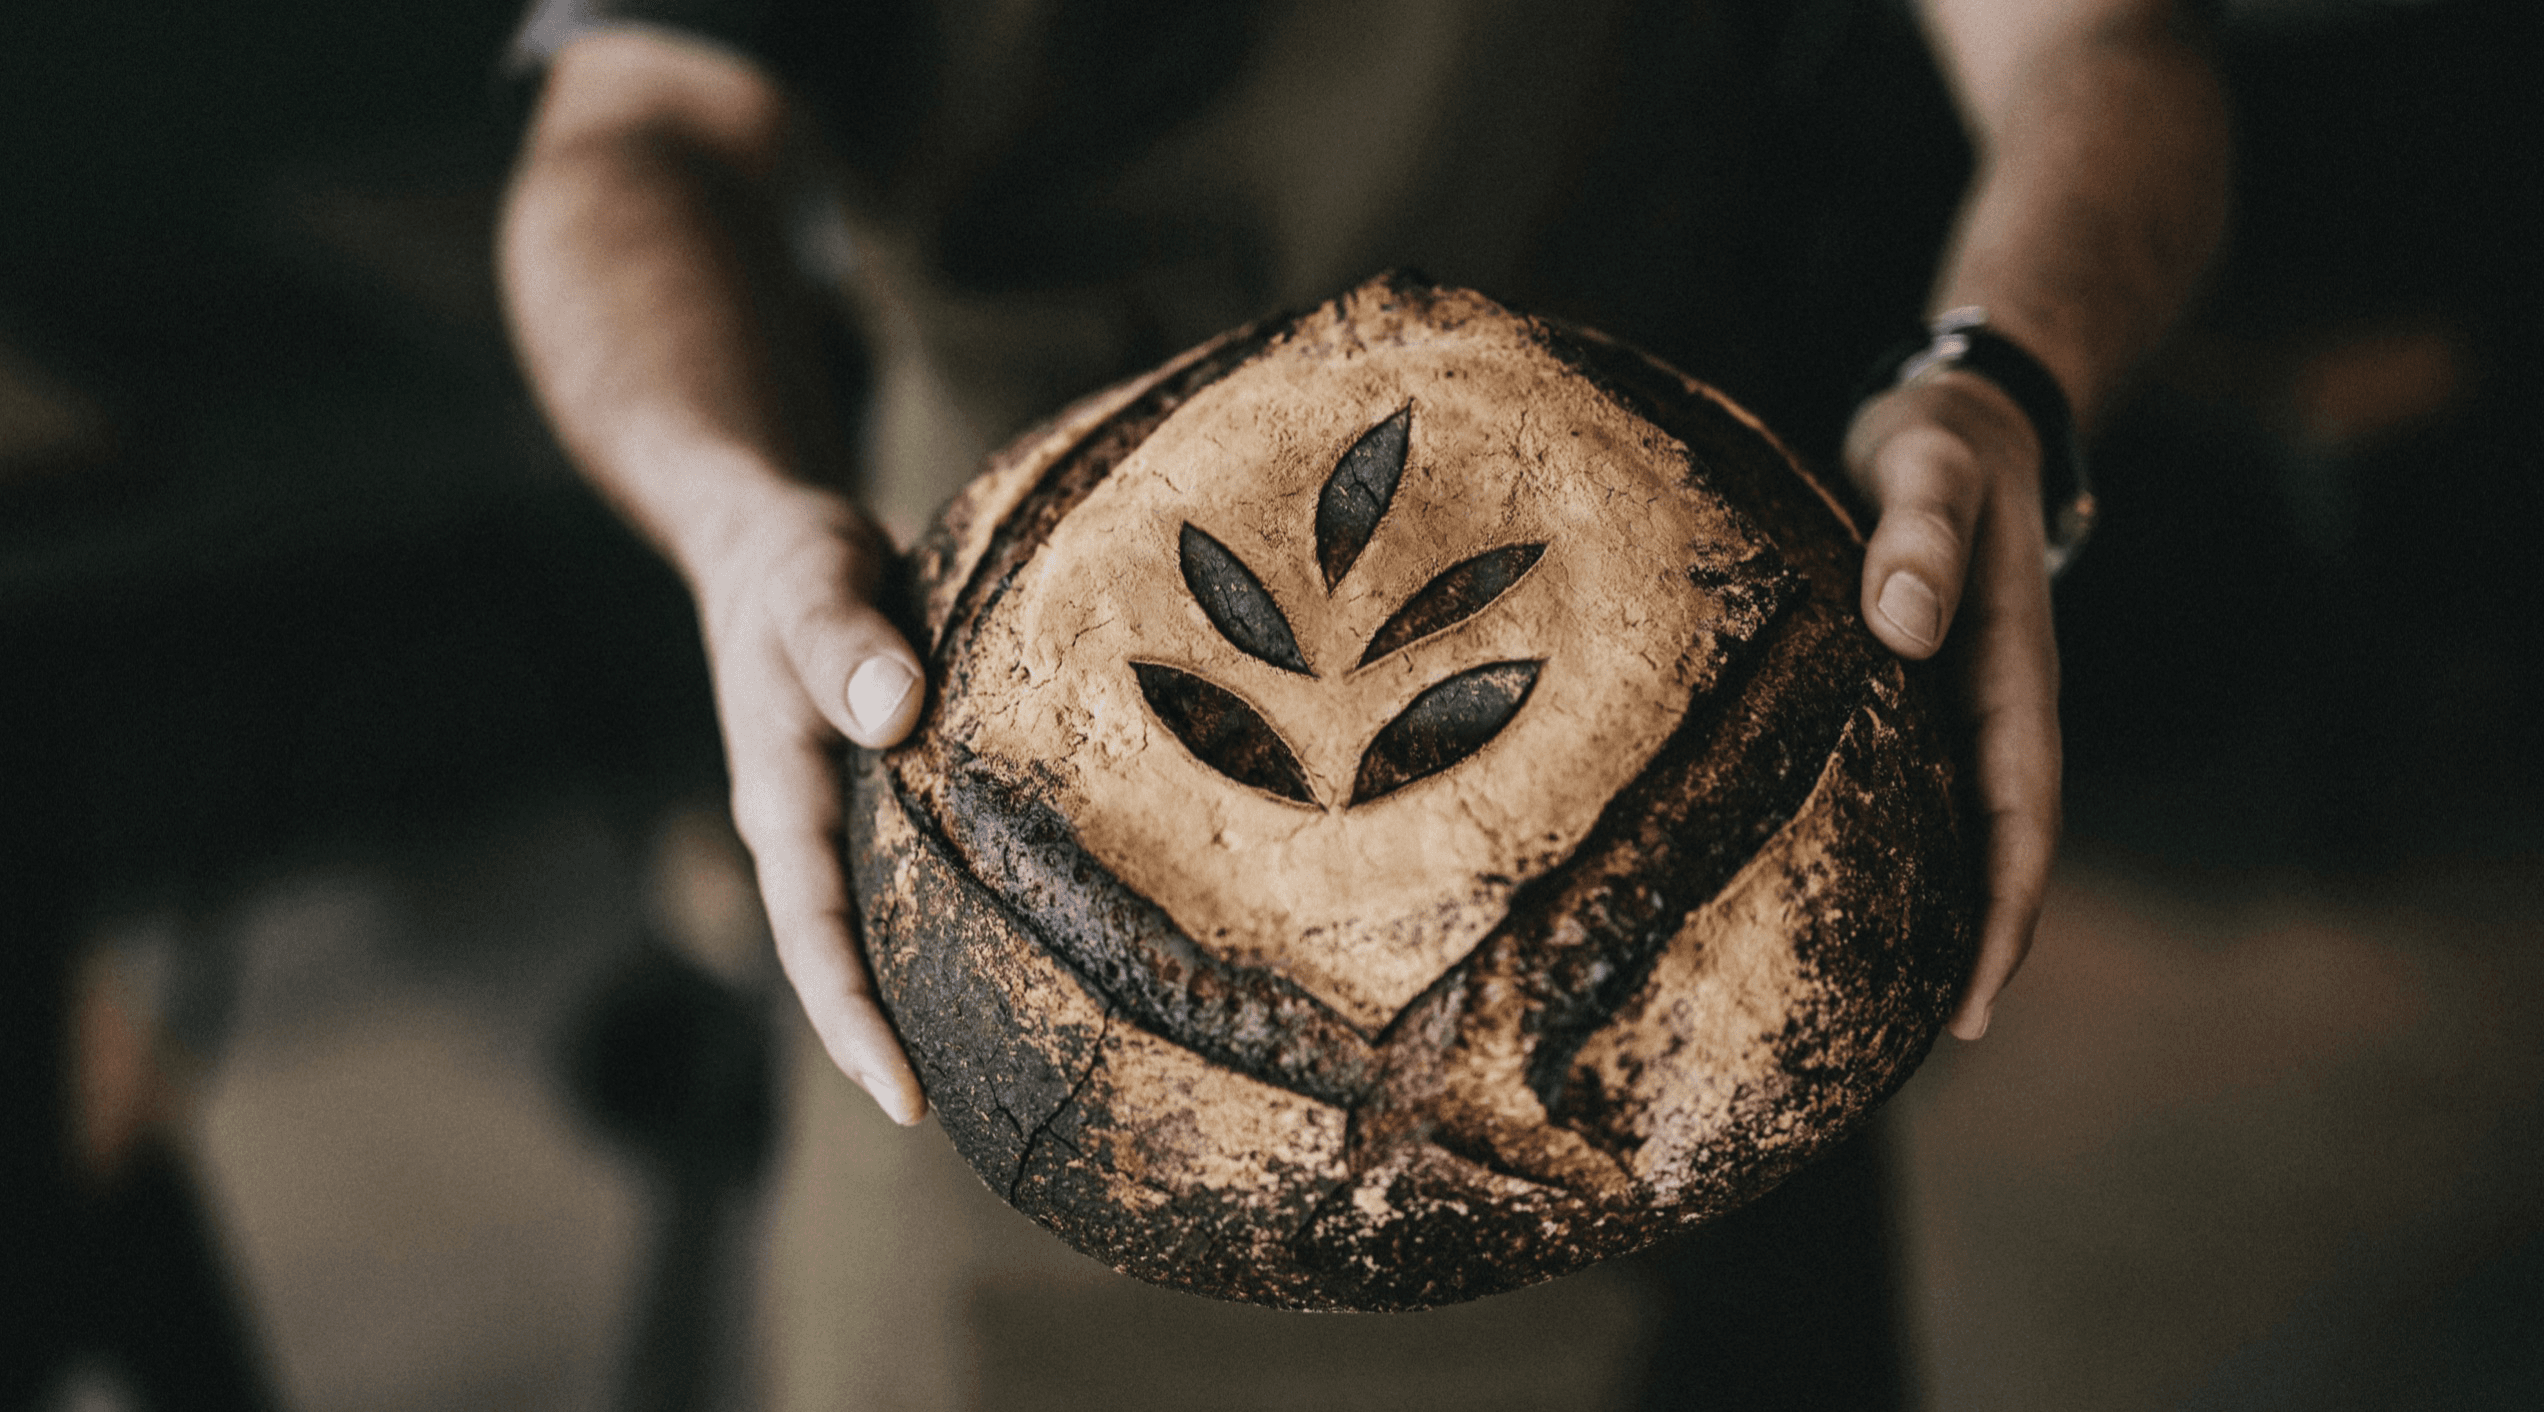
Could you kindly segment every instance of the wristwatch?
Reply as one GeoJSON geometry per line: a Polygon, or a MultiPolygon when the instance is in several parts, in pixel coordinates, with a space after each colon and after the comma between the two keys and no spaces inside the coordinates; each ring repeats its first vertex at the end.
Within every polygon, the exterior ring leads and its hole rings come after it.
{"type": "Polygon", "coordinates": [[[1970,306],[1945,311],[1928,325],[1924,343],[1908,342],[1885,357],[1866,384],[1873,394],[1903,387],[1944,370],[1961,370],[1984,377],[2006,393],[2028,417],[2042,449],[2041,482],[2047,537],[2047,569],[2054,578],[2070,564],[2096,525],[2098,507],[2078,442],[2070,402],[2053,375],[2031,352],[1988,325],[1985,308],[1970,306]]]}

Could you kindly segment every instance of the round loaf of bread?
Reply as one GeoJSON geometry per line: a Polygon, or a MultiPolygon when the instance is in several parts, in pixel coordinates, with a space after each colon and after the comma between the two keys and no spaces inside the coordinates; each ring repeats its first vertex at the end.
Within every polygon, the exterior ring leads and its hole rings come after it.
{"type": "Polygon", "coordinates": [[[1028,434],[955,500],[916,557],[914,601],[934,695],[908,744],[856,762],[848,844],[877,984],[948,1134],[993,1190],[1085,1252],[1134,1276],[1211,1295],[1296,1308],[1409,1310],[1511,1289],[1632,1249],[1751,1200],[1860,1123],[1928,1051],[1971,960],[1974,866],[1931,688],[1872,639],[1855,612],[1861,540],[1844,511],[1756,422],[1715,392],[1611,340],[1517,315],[1478,295],[1386,277],[1299,318],[1229,334],[1028,434]]]}

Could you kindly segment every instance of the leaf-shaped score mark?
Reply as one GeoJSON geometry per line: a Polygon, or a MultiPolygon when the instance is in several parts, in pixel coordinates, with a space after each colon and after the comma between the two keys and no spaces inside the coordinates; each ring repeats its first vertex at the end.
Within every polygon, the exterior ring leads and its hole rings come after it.
{"type": "Polygon", "coordinates": [[[1361,759],[1350,804],[1361,805],[1447,769],[1475,753],[1502,731],[1528,698],[1543,663],[1537,661],[1505,661],[1474,668],[1451,677],[1424,691],[1379,732],[1361,759]]]}
{"type": "Polygon", "coordinates": [[[1316,518],[1317,552],[1325,586],[1329,594],[1361,554],[1391,503],[1402,474],[1409,442],[1410,404],[1364,433],[1342,456],[1321,491],[1316,518]]]}
{"type": "Polygon", "coordinates": [[[1543,543],[1510,544],[1464,561],[1441,573],[1409,600],[1375,634],[1357,665],[1367,666],[1394,651],[1436,633],[1481,611],[1514,585],[1542,556],[1546,547],[1543,543]]]}
{"type": "Polygon", "coordinates": [[[1254,709],[1232,693],[1191,674],[1161,664],[1133,662],[1132,666],[1143,694],[1152,709],[1196,758],[1231,778],[1284,799],[1313,806],[1317,801],[1293,752],[1254,709]]]}
{"type": "MultiPolygon", "coordinates": [[[[1432,685],[1378,732],[1362,756],[1349,805],[1358,806],[1445,770],[1476,753],[1508,725],[1532,691],[1543,661],[1515,659],[1471,668],[1432,685]]],[[[1231,779],[1286,800],[1315,807],[1318,801],[1295,754],[1259,712],[1233,693],[1183,669],[1133,661],[1141,692],[1154,713],[1197,759],[1231,779]]],[[[1363,433],[1338,461],[1320,492],[1315,528],[1318,561],[1329,595],[1355,564],[1393,503],[1407,457],[1412,409],[1410,403],[1363,433]]],[[[1242,652],[1283,670],[1311,677],[1288,616],[1250,568],[1218,539],[1186,521],[1178,537],[1184,583],[1216,630],[1242,652]]],[[[1379,628],[1359,660],[1363,667],[1465,620],[1498,600],[1536,565],[1548,547],[1543,542],[1505,545],[1460,562],[1433,578],[1379,628]]]]}
{"type": "Polygon", "coordinates": [[[1186,522],[1180,532],[1180,565],[1186,585],[1215,627],[1234,645],[1260,660],[1301,675],[1313,676],[1300,652],[1286,616],[1259,580],[1232,551],[1205,532],[1186,522]]]}

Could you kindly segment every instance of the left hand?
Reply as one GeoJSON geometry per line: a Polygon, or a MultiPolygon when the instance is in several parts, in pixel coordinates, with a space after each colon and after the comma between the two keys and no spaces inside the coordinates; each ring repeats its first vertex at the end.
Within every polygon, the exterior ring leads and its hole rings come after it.
{"type": "Polygon", "coordinates": [[[699,601],[730,772],[734,823],[752,855],[778,956],[817,1035],[836,1064],[898,1124],[914,1124],[925,1114],[925,1095],[883,1009],[864,956],[842,853],[845,791],[832,757],[841,739],[879,750],[909,733],[926,698],[919,658],[873,604],[874,590],[891,555],[890,541],[846,501],[822,491],[795,488],[748,499],[757,507],[719,550],[685,559],[699,601]]]}
{"type": "Polygon", "coordinates": [[[2061,747],[2057,712],[2058,670],[2050,607],[2039,471],[2042,449],[2025,413],[1993,383],[1964,371],[1943,371],[1870,399],[1856,412],[1842,452],[1847,472],[1879,510],[1865,559],[1860,601],[1867,626],[1899,656],[1916,661],[1932,657],[1950,641],[1978,769],[1977,792],[1984,814],[1986,903],[1978,957],[1949,1026],[1962,1040],[1978,1040],[1988,1028],[1995,999],[2030,950],[2060,829],[2061,747]]]}

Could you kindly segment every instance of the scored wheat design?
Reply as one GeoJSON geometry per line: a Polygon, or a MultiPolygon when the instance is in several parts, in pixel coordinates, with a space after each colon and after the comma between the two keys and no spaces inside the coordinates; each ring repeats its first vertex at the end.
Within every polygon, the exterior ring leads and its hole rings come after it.
{"type": "MultiPolygon", "coordinates": [[[[1510,723],[1532,691],[1543,661],[1525,659],[1498,661],[1455,672],[1427,688],[1377,732],[1361,758],[1346,808],[1371,801],[1450,768],[1477,752],[1510,723]]],[[[1321,805],[1295,754],[1257,710],[1232,692],[1185,670],[1157,662],[1130,663],[1150,708],[1194,756],[1231,779],[1301,805],[1321,805]]],[[[1339,459],[1320,493],[1315,529],[1318,564],[1329,597],[1359,558],[1392,505],[1408,451],[1412,408],[1408,405],[1366,431],[1339,459]]],[[[1236,648],[1281,670],[1313,678],[1288,617],[1260,580],[1231,549],[1188,522],[1180,528],[1179,557],[1184,582],[1213,626],[1236,648]]],[[[1473,616],[1505,595],[1543,556],[1544,543],[1514,543],[1468,558],[1440,573],[1407,599],[1374,634],[1351,671],[1358,671],[1473,616]]]]}

